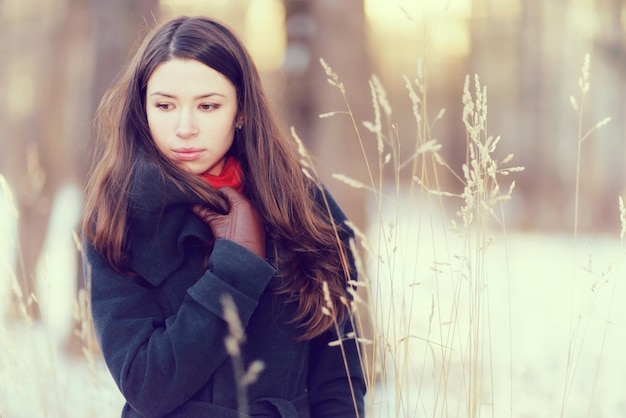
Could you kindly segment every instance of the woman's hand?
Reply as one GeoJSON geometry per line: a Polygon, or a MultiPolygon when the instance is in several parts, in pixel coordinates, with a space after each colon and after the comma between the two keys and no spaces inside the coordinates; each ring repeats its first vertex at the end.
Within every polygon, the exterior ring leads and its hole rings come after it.
{"type": "Polygon", "coordinates": [[[215,238],[223,238],[237,243],[250,250],[261,258],[265,258],[265,233],[261,217],[257,210],[249,202],[244,195],[229,187],[219,188],[219,192],[224,196],[229,206],[229,212],[225,215],[214,212],[207,208],[201,205],[195,205],[191,208],[195,214],[208,224],[215,238]]]}

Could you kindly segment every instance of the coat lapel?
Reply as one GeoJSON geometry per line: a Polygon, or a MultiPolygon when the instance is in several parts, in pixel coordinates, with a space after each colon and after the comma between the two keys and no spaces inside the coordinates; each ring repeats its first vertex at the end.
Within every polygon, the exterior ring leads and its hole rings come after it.
{"type": "Polygon", "coordinates": [[[181,267],[184,258],[183,245],[185,240],[193,238],[206,242],[212,238],[210,228],[191,211],[191,205],[200,202],[164,179],[158,166],[151,162],[145,161],[137,164],[134,171],[131,189],[129,223],[126,237],[129,250],[128,259],[130,268],[154,286],[158,286],[164,280],[181,267]]]}

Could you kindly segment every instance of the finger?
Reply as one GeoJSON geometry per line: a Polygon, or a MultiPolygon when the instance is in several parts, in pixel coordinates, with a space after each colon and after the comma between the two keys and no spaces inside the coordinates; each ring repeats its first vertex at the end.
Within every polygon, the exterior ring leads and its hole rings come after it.
{"type": "Polygon", "coordinates": [[[192,208],[193,213],[197,216],[203,220],[208,223],[215,219],[215,218],[220,215],[212,211],[208,208],[204,206],[200,205],[193,205],[192,208]]]}

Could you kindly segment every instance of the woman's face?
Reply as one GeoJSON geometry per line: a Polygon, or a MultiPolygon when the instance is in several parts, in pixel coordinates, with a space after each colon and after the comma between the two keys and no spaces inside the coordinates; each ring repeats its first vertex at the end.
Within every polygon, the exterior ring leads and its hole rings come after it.
{"type": "Polygon", "coordinates": [[[207,173],[219,176],[224,165],[225,156],[233,142],[237,121],[237,97],[235,87],[224,75],[196,60],[173,59],[157,66],[148,80],[146,98],[146,113],[151,136],[161,153],[194,174],[207,173]]]}

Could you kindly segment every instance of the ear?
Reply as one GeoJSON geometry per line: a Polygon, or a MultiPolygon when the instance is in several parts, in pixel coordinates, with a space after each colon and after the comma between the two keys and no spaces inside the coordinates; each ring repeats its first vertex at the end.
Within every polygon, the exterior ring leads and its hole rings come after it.
{"type": "Polygon", "coordinates": [[[237,129],[241,129],[243,125],[244,121],[244,120],[242,115],[239,115],[236,119],[235,126],[237,129]]]}

